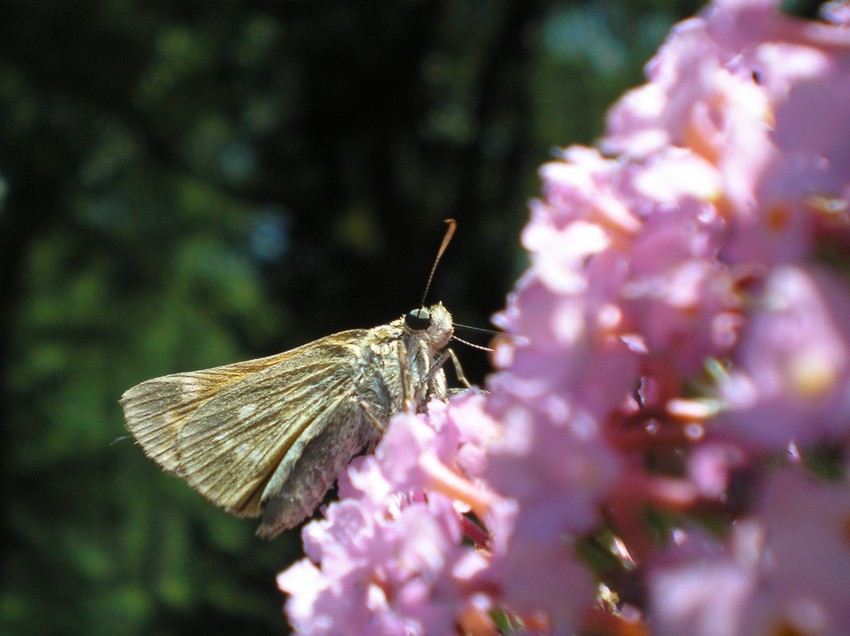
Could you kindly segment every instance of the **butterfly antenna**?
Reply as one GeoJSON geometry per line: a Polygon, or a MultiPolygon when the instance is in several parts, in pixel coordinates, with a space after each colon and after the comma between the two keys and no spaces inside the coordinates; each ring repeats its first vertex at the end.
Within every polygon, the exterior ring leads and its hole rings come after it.
{"type": "Polygon", "coordinates": [[[494,335],[502,335],[501,331],[485,328],[476,327],[462,324],[458,323],[452,323],[453,327],[467,330],[472,331],[494,335]]]}
{"type": "Polygon", "coordinates": [[[454,219],[446,219],[445,222],[449,226],[447,229],[442,242],[439,248],[428,277],[420,305],[420,307],[424,307],[425,300],[427,296],[434,275],[438,264],[442,256],[449,244],[458,225],[454,219]]]}
{"type": "Polygon", "coordinates": [[[457,337],[458,336],[452,336],[452,340],[459,342],[468,346],[480,350],[490,352],[494,352],[494,349],[480,345],[475,344],[457,337]]]}

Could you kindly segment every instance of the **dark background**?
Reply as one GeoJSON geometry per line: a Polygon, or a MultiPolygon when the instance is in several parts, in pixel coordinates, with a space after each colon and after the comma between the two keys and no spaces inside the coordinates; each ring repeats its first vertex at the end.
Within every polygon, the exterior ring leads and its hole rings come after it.
{"type": "MultiPolygon", "coordinates": [[[[641,82],[641,69],[672,23],[694,12],[701,3],[678,0],[613,0],[598,2],[432,0],[284,2],[160,0],[0,1],[0,522],[0,632],[6,634],[103,634],[282,633],[286,628],[273,576],[299,556],[298,532],[268,543],[253,537],[256,522],[233,519],[160,470],[126,437],[117,400],[125,388],[151,377],[267,355],[343,329],[384,324],[417,305],[447,217],[458,219],[458,232],[437,273],[429,299],[442,299],[459,322],[486,327],[525,264],[517,238],[538,188],[536,170],[556,146],[590,142],[603,130],[605,109],[624,89],[641,82]]],[[[485,354],[458,346],[468,375],[479,383],[488,369],[485,354]]]]}

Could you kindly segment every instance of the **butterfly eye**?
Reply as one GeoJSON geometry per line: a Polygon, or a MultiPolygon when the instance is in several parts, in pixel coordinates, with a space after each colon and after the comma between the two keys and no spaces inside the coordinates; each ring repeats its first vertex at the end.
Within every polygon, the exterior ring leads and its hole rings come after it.
{"type": "Polygon", "coordinates": [[[421,308],[410,311],[405,317],[405,325],[410,329],[414,331],[422,331],[427,330],[431,323],[431,318],[430,313],[427,309],[421,308]]]}

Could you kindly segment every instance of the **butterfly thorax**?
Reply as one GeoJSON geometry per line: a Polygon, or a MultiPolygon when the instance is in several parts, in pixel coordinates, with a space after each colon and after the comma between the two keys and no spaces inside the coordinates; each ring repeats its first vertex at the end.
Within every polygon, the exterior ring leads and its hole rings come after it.
{"type": "Polygon", "coordinates": [[[365,348],[361,364],[365,372],[361,376],[366,383],[372,383],[368,388],[375,400],[375,407],[381,411],[381,415],[394,413],[409,406],[421,409],[432,396],[444,400],[447,394],[445,376],[441,369],[431,369],[450,340],[453,332],[451,316],[440,302],[427,308],[414,310],[389,324],[371,329],[368,334],[369,345],[365,348]]]}

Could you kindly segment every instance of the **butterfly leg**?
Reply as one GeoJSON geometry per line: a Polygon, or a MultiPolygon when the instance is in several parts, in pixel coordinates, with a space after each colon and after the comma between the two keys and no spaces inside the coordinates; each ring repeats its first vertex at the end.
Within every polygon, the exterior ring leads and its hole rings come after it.
{"type": "Polygon", "coordinates": [[[408,412],[412,412],[414,404],[414,389],[412,383],[406,346],[403,340],[399,340],[398,345],[399,375],[402,393],[402,409],[408,412]]]}
{"type": "Polygon", "coordinates": [[[370,421],[380,435],[383,435],[386,429],[386,423],[381,420],[374,412],[370,405],[364,400],[360,400],[359,404],[362,409],[364,414],[370,421]]]}
{"type": "Polygon", "coordinates": [[[435,375],[445,364],[449,360],[451,360],[458,380],[463,384],[466,389],[471,389],[472,385],[467,379],[464,374],[458,358],[452,349],[446,349],[435,361],[429,370],[425,381],[429,383],[435,375]]]}

